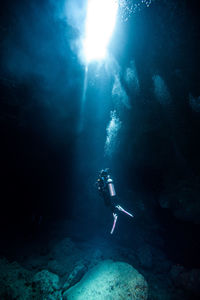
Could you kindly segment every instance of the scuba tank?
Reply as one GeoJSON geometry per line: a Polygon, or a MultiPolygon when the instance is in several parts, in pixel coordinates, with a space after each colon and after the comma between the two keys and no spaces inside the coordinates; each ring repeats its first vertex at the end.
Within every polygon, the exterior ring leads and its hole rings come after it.
{"type": "Polygon", "coordinates": [[[116,194],[113,181],[110,177],[109,175],[107,181],[109,193],[111,197],[116,196],[116,194]]]}

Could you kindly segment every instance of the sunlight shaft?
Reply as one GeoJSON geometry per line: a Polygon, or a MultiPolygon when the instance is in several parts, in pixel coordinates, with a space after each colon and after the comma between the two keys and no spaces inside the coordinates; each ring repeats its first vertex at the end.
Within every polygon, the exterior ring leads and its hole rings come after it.
{"type": "Polygon", "coordinates": [[[85,38],[83,42],[84,54],[87,63],[93,60],[100,60],[106,57],[107,51],[107,47],[113,31],[115,26],[117,13],[118,9],[118,0],[88,0],[87,15],[86,19],[85,38]]]}

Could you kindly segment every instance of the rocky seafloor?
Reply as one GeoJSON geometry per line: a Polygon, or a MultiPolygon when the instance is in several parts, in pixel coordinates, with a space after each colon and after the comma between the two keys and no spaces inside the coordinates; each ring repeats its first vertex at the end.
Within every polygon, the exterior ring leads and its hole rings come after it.
{"type": "Polygon", "coordinates": [[[50,229],[51,238],[42,234],[36,238],[28,236],[26,243],[16,239],[16,246],[5,242],[2,246],[2,254],[0,260],[0,300],[17,299],[22,300],[31,299],[96,300],[118,299],[179,300],[200,299],[200,268],[187,268],[170,260],[166,255],[162,241],[158,234],[157,229],[149,226],[149,232],[140,225],[135,226],[131,247],[127,244],[130,239],[130,233],[124,232],[124,236],[119,237],[116,232],[115,237],[100,233],[96,234],[94,228],[74,221],[63,221],[52,224],[50,229]]]}

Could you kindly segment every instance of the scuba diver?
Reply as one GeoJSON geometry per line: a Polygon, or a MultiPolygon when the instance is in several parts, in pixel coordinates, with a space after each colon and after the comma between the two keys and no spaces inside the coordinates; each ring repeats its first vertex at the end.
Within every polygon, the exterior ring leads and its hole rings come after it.
{"type": "Polygon", "coordinates": [[[104,200],[105,205],[111,208],[113,216],[114,219],[112,228],[110,233],[113,234],[118,217],[118,211],[120,211],[130,216],[131,217],[133,217],[133,215],[125,210],[118,204],[116,202],[116,198],[117,198],[113,181],[109,173],[109,169],[107,168],[100,171],[96,184],[100,195],[104,200]]]}

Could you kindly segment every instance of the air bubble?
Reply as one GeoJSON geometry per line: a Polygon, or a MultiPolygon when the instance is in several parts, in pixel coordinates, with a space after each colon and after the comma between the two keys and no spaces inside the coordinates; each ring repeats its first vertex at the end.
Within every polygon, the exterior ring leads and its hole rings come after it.
{"type": "Polygon", "coordinates": [[[150,5],[156,0],[138,0],[133,2],[137,2],[133,4],[132,2],[134,1],[130,0],[119,0],[120,15],[123,22],[126,22],[132,14],[134,14],[137,12],[142,10],[142,9],[150,7],[150,5]]]}

